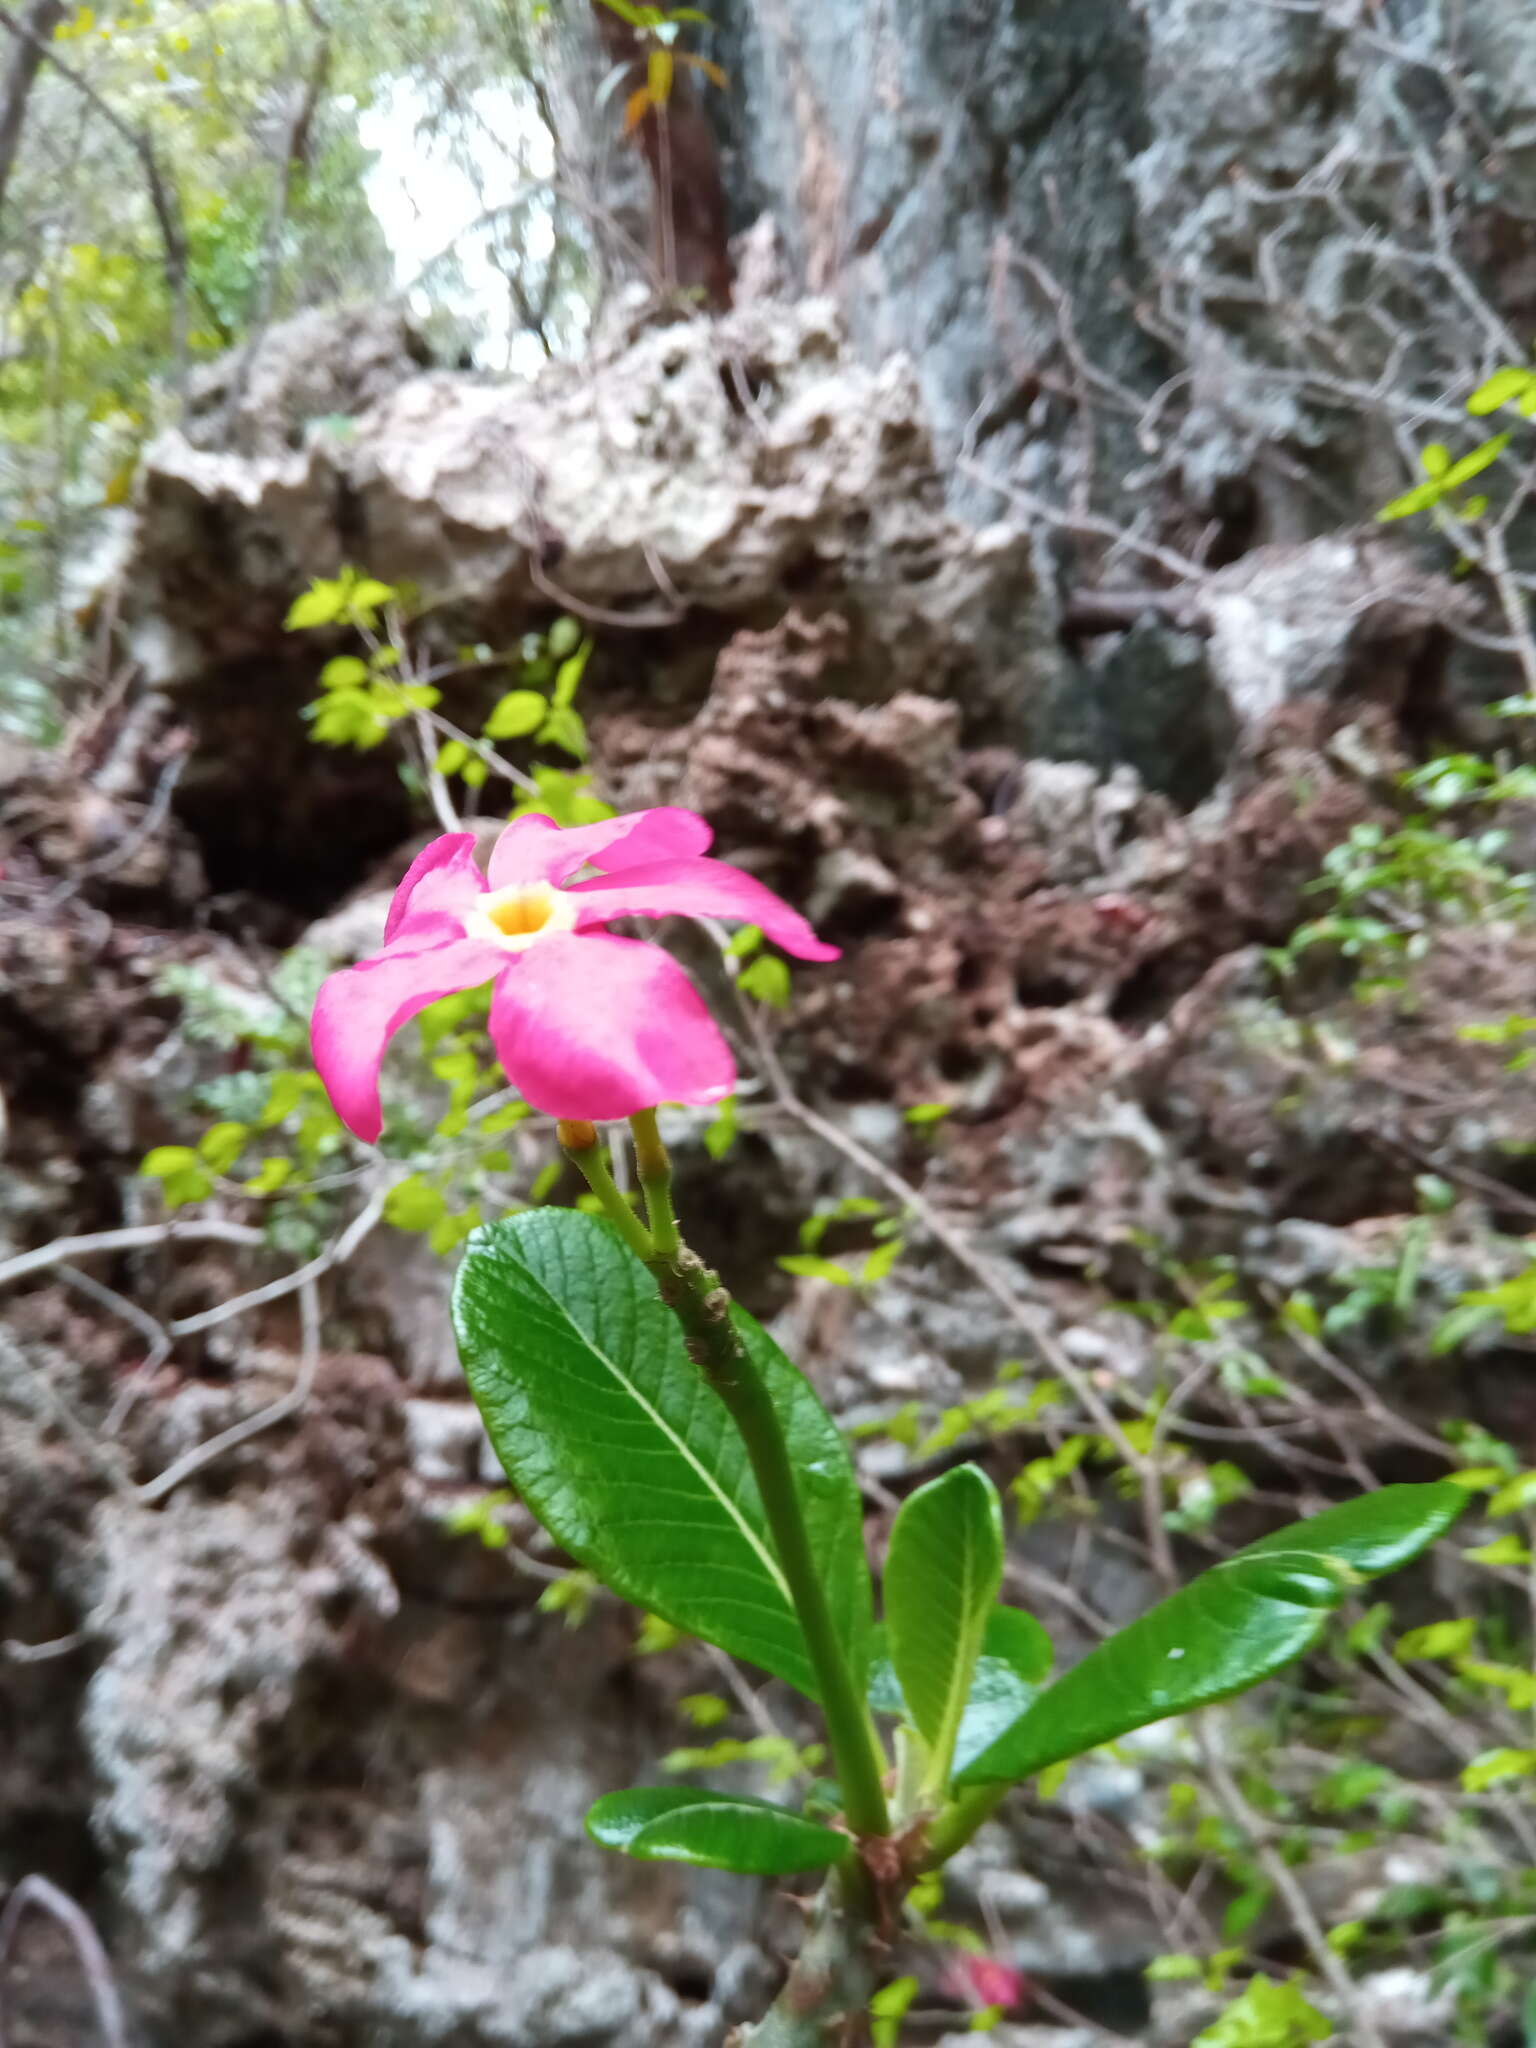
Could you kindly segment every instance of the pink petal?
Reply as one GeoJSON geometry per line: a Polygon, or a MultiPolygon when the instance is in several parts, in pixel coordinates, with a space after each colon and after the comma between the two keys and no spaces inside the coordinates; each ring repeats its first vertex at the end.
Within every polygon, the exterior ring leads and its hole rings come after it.
{"type": "Polygon", "coordinates": [[[385,929],[385,945],[400,937],[426,940],[436,937],[446,938],[462,934],[462,913],[488,885],[474,858],[475,836],[471,833],[447,834],[432,841],[412,862],[393,897],[385,929]]]}
{"type": "Polygon", "coordinates": [[[706,858],[655,861],[644,866],[626,867],[611,881],[606,878],[573,884],[567,893],[583,900],[579,927],[629,915],[658,917],[673,914],[722,917],[758,925],[769,939],[795,957],[818,962],[839,959],[840,950],[819,940],[807,921],[757,879],[727,863],[706,858]]]}
{"type": "Polygon", "coordinates": [[[1009,2012],[1021,2004],[1029,1988],[1029,1981],[1023,1973],[993,1956],[953,1955],[941,1976],[941,1988],[953,1996],[981,2008],[998,2006],[1009,2012]]]}
{"type": "Polygon", "coordinates": [[[735,1083],[734,1058],[701,999],[679,966],[657,946],[596,934],[553,938],[530,949],[495,985],[490,1018],[490,1033],[510,1080],[536,1109],[557,1118],[598,1121],[623,1118],[665,1102],[712,1103],[729,1094],[735,1083]]]}
{"type": "Polygon", "coordinates": [[[489,878],[492,888],[543,880],[559,883],[586,863],[616,871],[638,863],[650,863],[702,854],[712,842],[712,829],[698,813],[666,805],[585,826],[562,829],[545,816],[534,814],[515,819],[502,833],[489,859],[489,878]]]}
{"type": "Polygon", "coordinates": [[[367,1142],[377,1141],[382,1123],[378,1076],[387,1041],[404,1023],[440,997],[485,983],[506,965],[506,956],[492,946],[462,938],[446,943],[384,953],[328,977],[319,990],[311,1021],[313,1061],[337,1114],[355,1135],[367,1142]]]}

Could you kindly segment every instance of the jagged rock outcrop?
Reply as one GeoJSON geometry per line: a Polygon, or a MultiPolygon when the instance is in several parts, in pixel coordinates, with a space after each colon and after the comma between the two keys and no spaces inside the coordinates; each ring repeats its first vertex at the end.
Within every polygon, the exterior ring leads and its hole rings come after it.
{"type": "MultiPolygon", "coordinates": [[[[387,762],[313,749],[297,716],[319,665],[315,636],[284,635],[283,616],[308,579],[351,563],[393,582],[410,581],[439,612],[438,640],[506,646],[572,601],[597,608],[602,642],[586,686],[679,702],[702,694],[714,654],[739,624],[770,625],[790,598],[811,609],[834,608],[852,636],[847,670],[852,694],[868,698],[915,686],[952,699],[999,738],[1021,741],[1055,658],[1050,606],[1036,596],[1027,538],[1015,525],[975,530],[948,514],[916,385],[901,359],[868,370],[847,356],[831,308],[814,301],[646,326],[605,358],[519,385],[447,371],[410,376],[345,425],[305,420],[314,387],[345,388],[374,373],[378,336],[333,321],[328,342],[340,360],[326,377],[307,353],[287,386],[272,391],[271,437],[252,453],[167,435],[146,456],[123,592],[130,639],[150,684],[171,694],[195,744],[177,807],[197,824],[218,883],[283,880],[312,909],[409,828],[405,798],[387,762]]],[[[296,362],[276,332],[262,345],[276,364],[296,362]]]]}
{"type": "Polygon", "coordinates": [[[1535,305],[1536,72],[1525,0],[1262,7],[1239,0],[1064,0],[999,12],[952,0],[893,10],[879,0],[756,4],[723,8],[715,46],[734,83],[717,107],[739,221],[774,216],[796,281],[837,293],[860,349],[877,362],[899,347],[913,356],[944,455],[976,455],[987,472],[1037,488],[1059,482],[1102,494],[1102,510],[1175,515],[1227,560],[1253,539],[1294,539],[1369,513],[1400,485],[1396,398],[1436,405],[1471,388],[1487,349],[1523,357],[1535,305]]]}

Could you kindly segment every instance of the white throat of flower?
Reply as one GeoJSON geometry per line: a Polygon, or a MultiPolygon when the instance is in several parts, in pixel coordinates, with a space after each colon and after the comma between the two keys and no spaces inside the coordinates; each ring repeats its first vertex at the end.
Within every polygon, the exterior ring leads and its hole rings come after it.
{"type": "Polygon", "coordinates": [[[512,885],[482,895],[464,919],[465,934],[511,953],[523,952],[549,937],[571,932],[576,926],[579,908],[577,899],[546,882],[512,885]]]}

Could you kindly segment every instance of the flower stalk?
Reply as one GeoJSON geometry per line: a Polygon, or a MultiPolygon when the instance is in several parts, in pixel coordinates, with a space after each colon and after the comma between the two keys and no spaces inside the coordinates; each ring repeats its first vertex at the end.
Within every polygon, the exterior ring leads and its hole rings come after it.
{"type": "Polygon", "coordinates": [[[655,1109],[637,1112],[630,1120],[633,1134],[638,1179],[644,1196],[652,1239],[657,1257],[674,1259],[682,1247],[672,1198],[670,1158],[660,1137],[655,1109]]]}
{"type": "Polygon", "coordinates": [[[615,1183],[594,1125],[588,1121],[560,1120],[557,1124],[557,1136],[563,1151],[580,1172],[601,1205],[604,1216],[615,1228],[630,1250],[648,1264],[656,1253],[651,1234],[637,1217],[615,1183]]]}

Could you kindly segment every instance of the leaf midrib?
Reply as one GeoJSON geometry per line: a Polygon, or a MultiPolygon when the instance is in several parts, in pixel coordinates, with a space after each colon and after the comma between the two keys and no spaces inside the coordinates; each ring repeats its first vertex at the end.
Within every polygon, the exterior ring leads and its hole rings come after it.
{"type": "Polygon", "coordinates": [[[526,1283],[538,1292],[547,1306],[636,1403],[642,1409],[725,1510],[762,1563],[787,1606],[793,1612],[789,1586],[776,1559],[744,1515],[738,1503],[731,1498],[672,1425],[581,1324],[524,1261],[518,1262],[526,1283]]]}
{"type": "Polygon", "coordinates": [[[965,1526],[962,1543],[963,1559],[960,1581],[959,1619],[954,1632],[954,1652],[942,1711],[931,1761],[931,1775],[937,1786],[946,1783],[980,1647],[980,1638],[985,1623],[985,1609],[977,1616],[973,1585],[977,1564],[977,1546],[974,1529],[965,1526]]]}

